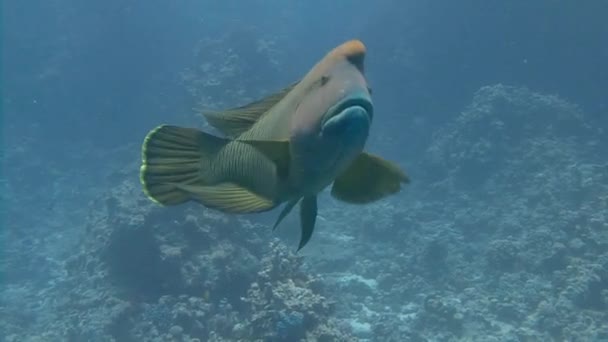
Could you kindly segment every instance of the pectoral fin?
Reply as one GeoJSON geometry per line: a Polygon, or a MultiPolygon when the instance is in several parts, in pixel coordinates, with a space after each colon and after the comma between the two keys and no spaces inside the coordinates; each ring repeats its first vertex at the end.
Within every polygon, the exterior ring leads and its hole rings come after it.
{"type": "Polygon", "coordinates": [[[239,140],[237,141],[248,144],[254,147],[268,158],[275,164],[278,176],[282,179],[288,176],[289,172],[289,168],[291,161],[290,148],[289,141],[253,140],[239,140]]]}
{"type": "Polygon", "coordinates": [[[331,193],[334,198],[349,203],[361,204],[368,203],[378,200],[399,191],[402,183],[409,183],[409,179],[405,173],[394,163],[363,151],[355,160],[344,173],[335,179],[332,188],[331,193]]]}
{"type": "Polygon", "coordinates": [[[301,233],[301,237],[298,248],[298,251],[304,247],[307,244],[311,237],[313,232],[316,220],[317,212],[317,196],[310,196],[308,197],[304,197],[301,202],[300,207],[301,233]]]}

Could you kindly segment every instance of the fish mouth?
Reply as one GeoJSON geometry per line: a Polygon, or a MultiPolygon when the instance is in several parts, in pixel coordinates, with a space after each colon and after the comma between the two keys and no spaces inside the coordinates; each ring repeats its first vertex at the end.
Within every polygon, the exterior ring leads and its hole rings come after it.
{"type": "Polygon", "coordinates": [[[352,96],[342,100],[337,104],[331,107],[325,114],[321,123],[322,127],[330,120],[343,113],[348,109],[355,107],[361,107],[368,115],[370,122],[373,117],[373,106],[370,100],[364,97],[356,96],[352,96]]]}

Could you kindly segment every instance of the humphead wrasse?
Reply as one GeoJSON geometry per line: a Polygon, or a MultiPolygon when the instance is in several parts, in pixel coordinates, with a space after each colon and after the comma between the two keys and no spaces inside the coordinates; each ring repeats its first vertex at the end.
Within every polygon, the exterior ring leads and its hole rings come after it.
{"type": "Polygon", "coordinates": [[[207,207],[230,213],[250,213],[267,211],[286,203],[273,228],[300,202],[301,235],[298,250],[306,245],[313,233],[317,214],[317,194],[331,184],[331,196],[345,202],[361,204],[373,202],[399,191],[402,184],[410,182],[405,173],[394,163],[363,151],[374,114],[370,89],[364,76],[364,60],[366,49],[362,42],[353,40],[336,47],[322,59],[298,82],[275,94],[244,106],[220,112],[212,112],[204,114],[209,123],[226,136],[220,137],[191,128],[162,125],[149,132],[143,143],[140,176],[144,191],[149,198],[162,205],[175,205],[189,201],[196,201],[207,207]]]}

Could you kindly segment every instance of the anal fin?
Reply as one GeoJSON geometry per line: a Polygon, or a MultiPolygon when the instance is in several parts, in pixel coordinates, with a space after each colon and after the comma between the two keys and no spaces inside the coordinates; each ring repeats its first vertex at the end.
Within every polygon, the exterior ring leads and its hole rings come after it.
{"type": "Polygon", "coordinates": [[[273,201],[256,194],[243,187],[233,183],[220,183],[220,184],[208,186],[200,185],[178,184],[174,184],[175,187],[189,194],[192,199],[197,201],[207,207],[219,210],[228,213],[252,213],[266,211],[275,207],[276,205],[273,201]]]}

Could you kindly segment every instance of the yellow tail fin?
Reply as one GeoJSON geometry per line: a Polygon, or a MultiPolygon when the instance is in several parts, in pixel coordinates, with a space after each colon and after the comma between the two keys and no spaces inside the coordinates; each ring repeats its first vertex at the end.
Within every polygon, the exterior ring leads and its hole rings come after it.
{"type": "Polygon", "coordinates": [[[277,206],[271,199],[267,199],[233,182],[227,180],[219,181],[217,175],[213,175],[211,165],[219,151],[228,144],[230,140],[217,137],[195,129],[163,125],[151,131],[145,138],[142,148],[142,165],[140,171],[140,179],[144,192],[151,200],[162,205],[175,205],[192,200],[196,201],[210,208],[232,213],[245,213],[265,211],[277,206]]]}
{"type": "Polygon", "coordinates": [[[225,144],[224,139],[210,135],[195,129],[165,125],[161,125],[148,133],[142,147],[142,165],[140,169],[140,180],[145,194],[152,200],[163,205],[175,205],[191,200],[191,194],[175,185],[199,183],[203,181],[201,169],[205,165],[204,161],[212,154],[216,152],[225,144]]]}

